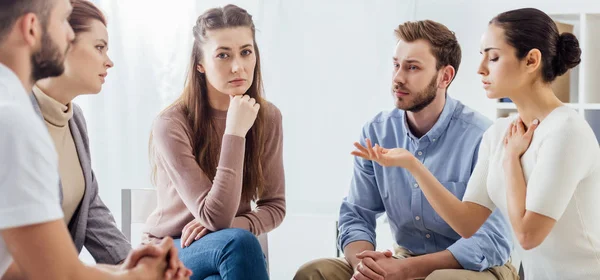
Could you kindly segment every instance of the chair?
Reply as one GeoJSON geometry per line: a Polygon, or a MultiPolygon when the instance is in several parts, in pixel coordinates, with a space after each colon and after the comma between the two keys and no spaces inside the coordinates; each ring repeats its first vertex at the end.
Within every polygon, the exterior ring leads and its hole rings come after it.
{"type": "MultiPolygon", "coordinates": [[[[127,239],[131,242],[132,230],[132,224],[145,223],[147,219],[157,205],[157,197],[155,189],[145,188],[141,188],[139,189],[122,189],[122,230],[127,239]]],[[[263,234],[257,237],[266,259],[268,269],[269,258],[268,253],[268,234],[263,234]]],[[[140,235],[143,233],[134,233],[140,235]]]]}

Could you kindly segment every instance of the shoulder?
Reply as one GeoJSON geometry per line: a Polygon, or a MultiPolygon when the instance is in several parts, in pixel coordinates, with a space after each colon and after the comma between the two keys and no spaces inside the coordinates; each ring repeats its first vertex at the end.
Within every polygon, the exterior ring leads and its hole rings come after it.
{"type": "Polygon", "coordinates": [[[1,139],[6,139],[26,137],[39,137],[38,134],[48,134],[42,121],[40,116],[36,115],[34,111],[15,104],[4,104],[0,106],[0,131],[3,131],[0,135],[1,139]]]}
{"type": "Polygon", "coordinates": [[[482,134],[492,126],[493,122],[488,118],[457,100],[455,100],[456,106],[452,116],[453,119],[462,129],[475,131],[476,132],[482,134]]]}
{"type": "Polygon", "coordinates": [[[154,121],[153,126],[153,130],[158,129],[163,130],[169,127],[174,128],[188,129],[188,123],[187,119],[183,105],[179,104],[175,104],[168,107],[161,112],[159,114],[154,121]]]}
{"type": "Polygon", "coordinates": [[[12,158],[14,163],[17,159],[28,160],[32,156],[41,161],[45,161],[52,162],[56,156],[54,152],[55,148],[46,127],[43,122],[40,116],[36,115],[32,108],[26,108],[17,104],[4,104],[0,106],[0,135],[0,158],[12,158]]]}
{"type": "Polygon", "coordinates": [[[536,131],[542,138],[543,142],[551,141],[554,142],[559,141],[561,146],[565,149],[573,148],[574,149],[588,149],[590,152],[598,149],[598,141],[588,122],[575,110],[566,106],[562,107],[558,108],[544,119],[536,131]]]}
{"type": "Polygon", "coordinates": [[[264,115],[267,121],[272,125],[277,125],[281,123],[282,121],[282,116],[281,112],[277,106],[270,102],[265,100],[261,107],[261,110],[264,110],[264,115]]]}
{"type": "Polygon", "coordinates": [[[71,103],[72,108],[73,112],[73,116],[72,119],[76,126],[81,129],[83,130],[83,132],[87,134],[87,125],[85,117],[82,110],[79,105],[75,103],[71,103]]]}

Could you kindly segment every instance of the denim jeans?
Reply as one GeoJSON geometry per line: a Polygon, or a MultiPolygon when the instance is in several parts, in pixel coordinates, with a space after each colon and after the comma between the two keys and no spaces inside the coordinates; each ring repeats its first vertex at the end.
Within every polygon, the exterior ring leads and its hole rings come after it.
{"type": "Polygon", "coordinates": [[[241,229],[234,228],[222,230],[208,234],[195,241],[188,247],[181,249],[181,239],[175,239],[175,244],[179,251],[179,257],[186,267],[192,270],[193,274],[190,280],[240,280],[247,279],[258,280],[269,279],[264,254],[257,238],[251,232],[241,229]]]}

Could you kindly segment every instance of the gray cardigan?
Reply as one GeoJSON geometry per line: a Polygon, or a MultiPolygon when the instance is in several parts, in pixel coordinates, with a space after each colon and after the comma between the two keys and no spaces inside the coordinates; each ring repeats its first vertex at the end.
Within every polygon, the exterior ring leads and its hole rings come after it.
{"type": "MultiPolygon", "coordinates": [[[[131,249],[131,245],[123,234],[117,227],[116,223],[111,213],[99,197],[98,192],[98,183],[91,167],[91,162],[89,144],[87,133],[87,126],[82,111],[77,105],[73,103],[73,116],[69,121],[70,130],[75,144],[82,170],[85,182],[85,191],[81,202],[68,225],[69,230],[75,246],[80,253],[84,246],[91,254],[97,263],[112,264],[117,264],[125,259],[131,249]]],[[[31,94],[32,103],[37,113],[42,117],[41,111],[37,100],[33,94],[31,94]]],[[[61,203],[63,198],[62,189],[62,185],[60,185],[60,197],[61,203]]]]}

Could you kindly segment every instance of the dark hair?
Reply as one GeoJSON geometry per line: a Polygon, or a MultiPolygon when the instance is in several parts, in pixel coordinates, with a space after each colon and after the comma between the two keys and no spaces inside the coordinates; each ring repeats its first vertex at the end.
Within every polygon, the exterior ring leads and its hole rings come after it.
{"type": "Polygon", "coordinates": [[[548,83],[553,81],[556,77],[565,74],[567,70],[576,66],[581,62],[581,51],[577,38],[571,33],[566,32],[559,34],[556,24],[547,14],[537,9],[531,8],[523,8],[502,13],[493,18],[489,24],[495,24],[504,30],[506,41],[516,49],[516,55],[518,59],[522,59],[533,49],[537,49],[541,52],[542,58],[542,75],[543,81],[548,83]]]}
{"type": "Polygon", "coordinates": [[[54,0],[0,0],[0,43],[9,32],[17,20],[22,16],[29,13],[34,13],[39,19],[44,30],[47,28],[50,13],[56,1],[54,0]]]}
{"type": "Polygon", "coordinates": [[[450,65],[458,72],[461,60],[461,49],[454,32],[450,31],[446,26],[437,22],[429,20],[424,20],[422,21],[406,22],[398,26],[394,31],[398,40],[402,40],[406,42],[412,42],[421,39],[425,40],[430,44],[432,53],[436,60],[436,69],[438,70],[445,66],[450,65]]]}
{"type": "MultiPolygon", "coordinates": [[[[218,139],[215,126],[212,121],[211,110],[209,102],[206,75],[195,70],[203,59],[202,45],[207,41],[206,31],[238,27],[248,27],[252,32],[256,65],[254,71],[254,78],[251,85],[246,94],[255,99],[261,106],[254,124],[246,136],[243,177],[242,197],[248,200],[257,199],[264,191],[263,161],[264,147],[265,108],[266,104],[262,96],[263,89],[262,82],[259,51],[255,37],[255,27],[251,16],[246,10],[231,4],[221,8],[211,8],[199,16],[193,29],[194,41],[188,68],[188,74],[183,93],[171,106],[182,106],[192,131],[192,145],[195,158],[203,172],[213,181],[219,158],[221,143],[218,139]]],[[[153,181],[156,173],[156,165],[153,161],[152,166],[153,181]]],[[[152,154],[152,135],[150,141],[150,158],[154,158],[152,154]]]]}
{"type": "Polygon", "coordinates": [[[76,39],[78,33],[89,31],[90,27],[90,20],[96,20],[100,21],[103,25],[107,26],[107,22],[105,17],[103,13],[91,2],[87,0],[70,0],[71,4],[73,8],[72,12],[69,18],[69,22],[75,34],[76,39]]]}

